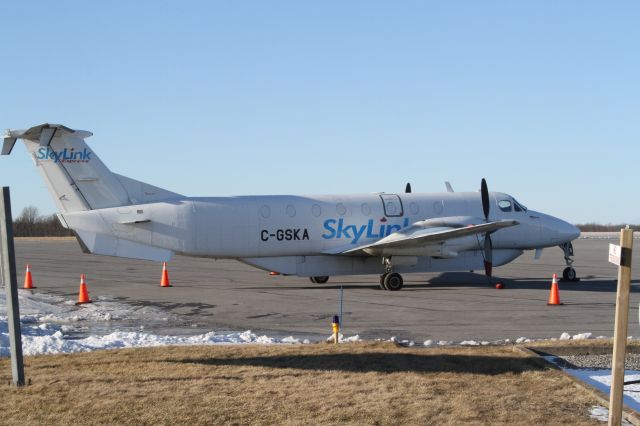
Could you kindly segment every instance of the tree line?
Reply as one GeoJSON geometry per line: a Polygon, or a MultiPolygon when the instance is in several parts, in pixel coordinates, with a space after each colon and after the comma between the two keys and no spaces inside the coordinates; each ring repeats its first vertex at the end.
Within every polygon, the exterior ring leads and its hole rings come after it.
{"type": "Polygon", "coordinates": [[[45,215],[40,215],[37,207],[31,206],[26,206],[19,215],[13,222],[14,237],[49,237],[74,236],[70,230],[63,227],[55,214],[45,215]]]}
{"type": "MultiPolygon", "coordinates": [[[[583,232],[617,232],[626,227],[628,224],[607,224],[589,223],[584,224],[577,224],[576,226],[583,232]]],[[[640,225],[629,224],[629,227],[634,230],[640,230],[640,225]]]]}
{"type": "MultiPolygon", "coordinates": [[[[40,215],[37,207],[33,206],[27,206],[22,211],[19,216],[15,219],[13,224],[14,236],[19,237],[45,237],[74,236],[71,231],[63,227],[55,214],[47,215],[40,215]]],[[[583,232],[614,232],[618,231],[626,226],[626,224],[609,224],[587,223],[575,225],[583,232]]],[[[640,229],[640,225],[629,225],[633,229],[640,229]]]]}

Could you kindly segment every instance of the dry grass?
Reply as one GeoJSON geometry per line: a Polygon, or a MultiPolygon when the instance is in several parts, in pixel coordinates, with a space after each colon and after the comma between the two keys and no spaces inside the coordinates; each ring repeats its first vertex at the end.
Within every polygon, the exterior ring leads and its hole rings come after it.
{"type": "Polygon", "coordinates": [[[426,349],[397,347],[391,344],[367,343],[335,346],[322,344],[294,346],[218,346],[172,347],[106,351],[80,354],[30,357],[26,359],[27,376],[33,384],[17,390],[7,384],[10,378],[9,359],[0,360],[2,424],[411,424],[599,424],[589,418],[589,408],[597,402],[558,371],[550,368],[539,359],[507,347],[441,348],[426,349]]]}

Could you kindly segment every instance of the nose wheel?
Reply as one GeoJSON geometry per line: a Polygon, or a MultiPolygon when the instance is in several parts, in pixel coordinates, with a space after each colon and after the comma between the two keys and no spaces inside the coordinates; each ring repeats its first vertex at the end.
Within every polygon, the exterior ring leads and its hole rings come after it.
{"type": "Polygon", "coordinates": [[[574,269],[572,265],[574,261],[571,256],[574,256],[574,250],[571,241],[558,246],[563,250],[566,267],[563,271],[562,277],[564,281],[576,282],[581,280],[577,276],[576,270],[574,269]]]}
{"type": "Polygon", "coordinates": [[[576,276],[577,274],[574,268],[570,267],[566,267],[563,271],[563,280],[568,281],[579,281],[576,276]]]}

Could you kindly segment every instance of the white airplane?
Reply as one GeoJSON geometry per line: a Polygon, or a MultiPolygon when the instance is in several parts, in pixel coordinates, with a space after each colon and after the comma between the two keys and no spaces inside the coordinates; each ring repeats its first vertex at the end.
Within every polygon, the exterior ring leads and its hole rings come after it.
{"type": "Polygon", "coordinates": [[[233,258],[266,271],[308,277],[315,283],[326,283],[330,276],[360,274],[381,274],[380,287],[385,290],[398,291],[404,286],[401,273],[443,271],[471,271],[484,268],[490,282],[492,267],[510,263],[526,250],[536,250],[537,259],[543,248],[557,246],[562,248],[567,266],[563,274],[565,279],[576,279],[571,241],[579,237],[579,229],[557,218],[527,209],[510,195],[489,191],[483,178],[480,192],[455,193],[447,181],[447,193],[412,194],[409,183],[403,194],[382,193],[357,195],[253,196],[200,198],[184,196],[111,172],[85,142],[92,133],[54,124],[44,124],[25,130],[7,130],[2,149],[2,155],[9,155],[17,139],[22,139],[53,196],[59,210],[58,217],[63,226],[73,230],[84,252],[96,254],[167,262],[174,254],[213,258],[233,258]]]}

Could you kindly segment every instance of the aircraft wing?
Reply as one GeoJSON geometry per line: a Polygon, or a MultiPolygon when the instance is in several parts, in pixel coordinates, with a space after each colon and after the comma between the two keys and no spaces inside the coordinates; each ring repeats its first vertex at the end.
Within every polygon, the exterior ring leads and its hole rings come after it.
{"type": "Polygon", "coordinates": [[[423,246],[435,245],[450,240],[471,235],[482,234],[495,231],[499,229],[517,225],[519,223],[514,220],[501,220],[486,223],[461,225],[433,222],[429,221],[419,222],[409,227],[390,235],[375,242],[339,251],[334,251],[329,254],[357,254],[359,253],[370,254],[381,249],[398,248],[413,248],[423,246]]]}

